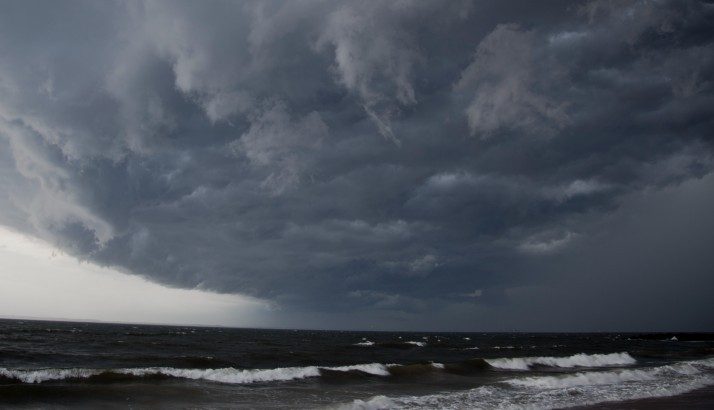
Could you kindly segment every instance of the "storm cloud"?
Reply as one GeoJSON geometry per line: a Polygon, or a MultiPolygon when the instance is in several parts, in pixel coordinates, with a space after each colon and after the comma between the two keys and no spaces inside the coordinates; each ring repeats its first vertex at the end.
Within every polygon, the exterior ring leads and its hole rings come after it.
{"type": "MultiPolygon", "coordinates": [[[[166,285],[249,295],[271,301],[287,323],[334,327],[347,317],[357,326],[437,326],[457,311],[462,319],[451,328],[520,328],[537,323],[576,329],[577,318],[548,321],[566,306],[581,303],[592,330],[626,326],[647,313],[642,303],[628,318],[600,319],[592,311],[614,316],[622,306],[598,298],[604,283],[623,272],[617,297],[656,300],[670,278],[699,285],[679,288],[677,295],[690,299],[685,326],[711,329],[712,273],[711,236],[698,227],[712,225],[711,208],[696,207],[690,217],[698,223],[666,224],[688,200],[709,203],[714,195],[714,4],[706,1],[637,1],[537,2],[421,1],[366,2],[310,1],[264,2],[193,1],[97,2],[4,1],[0,19],[0,224],[49,241],[77,258],[116,267],[166,285]],[[700,245],[676,252],[683,240],[700,245]],[[632,238],[614,249],[615,238],[632,238]]],[[[647,324],[652,328],[682,319],[673,313],[668,322],[647,324]]]]}

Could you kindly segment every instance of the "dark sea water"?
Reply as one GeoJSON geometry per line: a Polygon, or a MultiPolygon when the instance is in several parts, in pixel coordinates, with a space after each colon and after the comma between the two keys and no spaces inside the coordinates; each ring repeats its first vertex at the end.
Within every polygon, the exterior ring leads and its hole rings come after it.
{"type": "Polygon", "coordinates": [[[421,408],[444,409],[561,408],[601,403],[613,403],[640,398],[673,396],[714,385],[714,334],[531,334],[311,331],[244,329],[0,320],[0,407],[51,408],[75,407],[108,408],[327,408],[364,409],[421,408]]]}

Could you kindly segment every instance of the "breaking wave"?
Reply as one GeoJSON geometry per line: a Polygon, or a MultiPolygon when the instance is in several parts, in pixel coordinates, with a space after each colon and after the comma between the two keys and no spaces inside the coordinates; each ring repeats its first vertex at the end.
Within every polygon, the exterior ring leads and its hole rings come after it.
{"type": "Polygon", "coordinates": [[[79,379],[100,379],[109,380],[119,377],[148,377],[157,376],[210,381],[233,384],[246,384],[262,382],[287,381],[321,376],[323,372],[354,372],[377,376],[390,376],[389,367],[383,364],[373,363],[334,367],[320,367],[316,366],[298,367],[290,367],[270,369],[239,369],[231,368],[209,369],[186,369],[167,367],[132,368],[116,369],[41,369],[29,370],[0,368],[0,377],[24,383],[40,383],[49,381],[79,379]]]}
{"type": "MultiPolygon", "coordinates": [[[[484,371],[504,369],[526,370],[531,366],[536,365],[572,368],[602,367],[634,364],[635,360],[626,352],[600,355],[588,355],[582,354],[566,357],[545,357],[482,359],[477,358],[455,363],[380,364],[374,363],[331,367],[327,366],[286,367],[270,369],[238,369],[230,367],[213,369],[160,367],[101,369],[78,368],[20,369],[0,368],[0,380],[32,384],[53,381],[80,379],[95,381],[114,381],[133,378],[175,378],[201,380],[233,384],[244,384],[287,381],[318,377],[353,377],[376,376],[412,377],[431,372],[444,372],[462,375],[477,374],[484,371]]],[[[583,372],[562,376],[526,377],[507,380],[503,382],[514,387],[563,388],[587,385],[600,385],[633,381],[653,380],[664,374],[698,374],[702,368],[714,369],[714,358],[697,361],[684,362],[652,369],[625,369],[597,372],[583,372]]]]}
{"type": "Polygon", "coordinates": [[[714,385],[714,375],[710,372],[714,367],[714,358],[650,368],[633,370],[626,369],[607,371],[584,372],[560,377],[550,376],[520,378],[464,391],[418,396],[409,396],[395,397],[377,396],[367,400],[357,400],[339,408],[363,410],[402,409],[428,409],[461,408],[502,409],[563,408],[645,398],[675,396],[708,386],[714,385]]]}
{"type": "Polygon", "coordinates": [[[506,383],[516,386],[533,387],[548,389],[549,388],[567,388],[576,386],[597,385],[605,385],[636,381],[648,381],[657,379],[659,377],[669,375],[692,375],[699,374],[700,370],[694,365],[689,363],[680,363],[676,364],[658,367],[650,369],[630,369],[606,371],[582,372],[566,376],[547,376],[522,378],[507,380],[506,383]]]}
{"type": "Polygon", "coordinates": [[[602,367],[628,365],[636,364],[636,360],[626,352],[621,353],[601,354],[594,354],[590,355],[582,353],[566,357],[534,357],[485,359],[487,363],[495,368],[511,370],[528,370],[534,366],[544,366],[565,368],[582,367],[602,367]]]}
{"type": "Polygon", "coordinates": [[[627,353],[593,355],[579,354],[567,357],[531,357],[519,358],[471,359],[456,363],[443,364],[439,363],[407,364],[403,365],[374,363],[332,367],[324,366],[286,367],[270,369],[237,369],[232,367],[216,368],[192,368],[158,367],[105,369],[70,368],[46,369],[14,369],[0,368],[0,378],[25,383],[40,383],[50,381],[78,379],[111,380],[135,377],[160,377],[191,379],[237,384],[246,384],[262,382],[285,381],[332,375],[342,373],[349,373],[354,375],[391,376],[400,376],[422,374],[426,372],[439,371],[464,375],[476,373],[486,370],[527,370],[533,366],[546,366],[566,368],[581,367],[602,367],[634,364],[636,360],[627,353]]]}
{"type": "Polygon", "coordinates": [[[416,347],[423,347],[427,345],[427,342],[417,341],[403,341],[399,340],[395,341],[390,341],[374,342],[367,340],[361,340],[363,341],[354,344],[355,346],[368,347],[375,347],[391,349],[412,349],[416,347]]]}

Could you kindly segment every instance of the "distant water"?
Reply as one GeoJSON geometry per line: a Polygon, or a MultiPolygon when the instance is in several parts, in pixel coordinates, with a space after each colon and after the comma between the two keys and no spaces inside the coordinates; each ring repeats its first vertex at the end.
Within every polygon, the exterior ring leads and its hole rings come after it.
{"type": "Polygon", "coordinates": [[[437,409],[560,408],[643,398],[672,396],[714,385],[714,334],[535,334],[359,332],[268,330],[0,320],[0,407],[48,407],[159,408],[252,408],[437,409]]]}

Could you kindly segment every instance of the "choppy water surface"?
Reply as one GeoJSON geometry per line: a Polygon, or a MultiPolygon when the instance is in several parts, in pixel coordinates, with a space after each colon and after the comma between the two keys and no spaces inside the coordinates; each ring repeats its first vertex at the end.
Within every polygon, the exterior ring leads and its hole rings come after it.
{"type": "Polygon", "coordinates": [[[382,409],[403,408],[466,409],[533,408],[559,408],[648,397],[677,395],[714,384],[714,334],[533,334],[357,332],[240,329],[0,320],[0,406],[38,407],[89,406],[119,407],[308,408],[382,409]]]}

